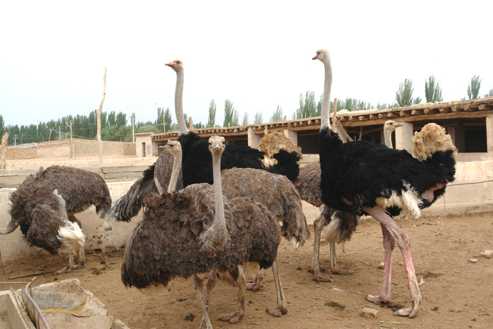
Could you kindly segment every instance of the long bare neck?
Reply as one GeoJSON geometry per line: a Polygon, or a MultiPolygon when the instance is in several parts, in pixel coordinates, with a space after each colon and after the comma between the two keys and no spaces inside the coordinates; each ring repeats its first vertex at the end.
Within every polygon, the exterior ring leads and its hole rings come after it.
{"type": "Polygon", "coordinates": [[[384,129],[384,141],[385,145],[389,148],[395,148],[393,147],[392,136],[392,130],[390,129],[384,129]]]}
{"type": "Polygon", "coordinates": [[[176,190],[177,185],[178,177],[180,173],[182,164],[182,153],[181,151],[174,154],[172,170],[167,192],[170,193],[175,192],[176,190]]]}
{"type": "Polygon", "coordinates": [[[215,209],[215,221],[224,227],[227,225],[225,223],[224,204],[222,187],[221,168],[221,155],[213,154],[213,185],[214,189],[215,209]]]}
{"type": "Polygon", "coordinates": [[[183,108],[183,93],[184,77],[184,73],[183,69],[176,72],[177,76],[176,80],[175,99],[175,112],[177,119],[179,127],[180,133],[183,134],[189,133],[185,123],[183,108]]]}
{"type": "Polygon", "coordinates": [[[324,82],[324,86],[322,102],[321,117],[321,129],[326,128],[330,128],[329,112],[330,106],[330,96],[332,81],[332,72],[330,60],[327,59],[323,61],[325,73],[324,82]]]}

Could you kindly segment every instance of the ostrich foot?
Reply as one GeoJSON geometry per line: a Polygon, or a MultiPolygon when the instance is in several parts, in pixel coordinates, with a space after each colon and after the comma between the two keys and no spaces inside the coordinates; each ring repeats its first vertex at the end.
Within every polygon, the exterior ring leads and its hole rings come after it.
{"type": "Polygon", "coordinates": [[[318,273],[314,271],[313,276],[313,280],[316,282],[332,282],[333,280],[331,276],[331,275],[324,273],[318,272],[318,273]]]}
{"type": "Polygon", "coordinates": [[[203,329],[213,329],[212,325],[209,319],[203,317],[201,323],[200,327],[198,328],[203,329]]]}
{"type": "Polygon", "coordinates": [[[379,295],[373,295],[369,294],[368,296],[367,294],[366,300],[377,305],[383,306],[390,305],[391,303],[390,298],[381,296],[379,295]]]}
{"type": "Polygon", "coordinates": [[[351,271],[338,268],[335,269],[331,269],[331,273],[335,275],[351,275],[354,273],[351,271]]]}
{"type": "Polygon", "coordinates": [[[407,317],[412,318],[416,317],[418,310],[418,305],[414,303],[413,302],[413,306],[410,307],[400,308],[395,311],[394,310],[394,315],[403,317],[407,317]]]}
{"type": "Polygon", "coordinates": [[[221,321],[228,322],[232,324],[239,323],[237,322],[241,321],[244,315],[244,313],[239,311],[228,314],[226,314],[220,317],[219,320],[221,321]]]}
{"type": "Polygon", "coordinates": [[[255,281],[251,281],[246,283],[246,289],[250,291],[254,291],[254,292],[262,290],[265,287],[262,284],[262,283],[255,281]]]}
{"type": "Polygon", "coordinates": [[[75,265],[68,265],[59,270],[54,273],[57,274],[62,274],[72,272],[70,271],[75,270],[83,267],[83,265],[79,264],[75,265]]]}
{"type": "Polygon", "coordinates": [[[277,307],[273,309],[269,308],[268,307],[265,312],[274,317],[280,317],[288,313],[288,309],[282,306],[277,306],[277,307]]]}

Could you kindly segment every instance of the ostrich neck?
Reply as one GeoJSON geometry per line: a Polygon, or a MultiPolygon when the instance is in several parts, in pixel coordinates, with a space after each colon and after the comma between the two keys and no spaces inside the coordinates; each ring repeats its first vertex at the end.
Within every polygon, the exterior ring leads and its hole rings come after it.
{"type": "Polygon", "coordinates": [[[178,123],[180,132],[181,134],[185,134],[188,133],[188,128],[187,130],[184,117],[183,106],[183,92],[184,78],[184,74],[183,70],[179,70],[181,71],[176,72],[177,76],[176,80],[175,99],[175,110],[178,123]]]}
{"type": "Polygon", "coordinates": [[[221,169],[221,158],[222,154],[220,155],[213,154],[213,185],[214,189],[215,211],[215,221],[219,224],[225,227],[224,203],[223,196],[222,186],[221,169]]]}
{"type": "Polygon", "coordinates": [[[387,129],[384,129],[384,141],[386,146],[393,149],[392,135],[392,131],[387,129]]]}
{"type": "Polygon", "coordinates": [[[323,62],[325,71],[323,96],[322,100],[321,119],[321,129],[326,128],[330,128],[329,111],[330,105],[329,100],[330,102],[330,95],[332,80],[332,75],[331,64],[329,60],[323,62]]]}
{"type": "Polygon", "coordinates": [[[181,170],[182,159],[182,155],[181,151],[176,154],[174,154],[173,165],[170,179],[167,192],[170,193],[175,192],[176,190],[178,177],[181,170]]]}

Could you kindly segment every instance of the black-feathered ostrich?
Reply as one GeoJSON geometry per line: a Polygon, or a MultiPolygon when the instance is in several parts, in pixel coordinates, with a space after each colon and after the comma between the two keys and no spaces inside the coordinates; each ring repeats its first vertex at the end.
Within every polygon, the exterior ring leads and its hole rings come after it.
{"type": "MultiPolygon", "coordinates": [[[[357,224],[359,218],[352,213],[330,209],[322,205],[320,185],[321,180],[320,175],[320,163],[312,163],[300,168],[300,173],[298,179],[294,182],[303,200],[317,207],[321,208],[320,215],[314,222],[314,250],[312,264],[312,268],[315,282],[332,281],[331,277],[321,272],[320,267],[320,252],[321,234],[324,227],[328,226],[326,240],[329,241],[330,261],[330,268],[331,272],[336,274],[340,272],[337,268],[336,246],[336,242],[348,240],[357,224]],[[340,231],[346,234],[342,236],[335,234],[340,231]],[[346,225],[340,230],[336,229],[340,225],[346,225]],[[343,216],[344,220],[336,219],[343,216]]],[[[402,126],[402,123],[392,120],[387,120],[384,124],[384,142],[387,147],[393,148],[392,135],[396,128],[402,126]]],[[[341,123],[337,118],[335,108],[332,115],[332,124],[337,131],[343,143],[351,142],[353,141],[341,123]]],[[[329,92],[326,87],[325,92],[329,92]]]]}
{"type": "MultiPolygon", "coordinates": [[[[266,207],[250,198],[243,197],[230,199],[223,195],[221,179],[221,156],[225,149],[223,137],[213,136],[208,140],[213,163],[213,186],[206,184],[192,184],[175,193],[174,179],[171,183],[168,192],[161,195],[149,194],[144,199],[144,220],[136,227],[127,243],[122,268],[122,280],[125,285],[140,288],[146,288],[154,285],[167,285],[170,280],[177,277],[193,277],[194,285],[199,293],[203,310],[201,328],[213,329],[208,313],[209,294],[218,277],[238,287],[240,310],[225,316],[220,319],[234,323],[240,321],[245,312],[245,278],[242,267],[246,262],[257,262],[262,269],[272,267],[277,295],[277,308],[270,313],[277,316],[287,313],[285,300],[279,276],[277,260],[277,252],[280,241],[279,226],[275,218],[266,207]]],[[[173,166],[173,172],[179,173],[181,162],[178,157],[173,166]]],[[[174,155],[178,154],[181,144],[171,144],[175,148],[174,155]]]]}
{"type": "MultiPolygon", "coordinates": [[[[10,196],[11,207],[10,211],[11,219],[6,229],[0,232],[0,234],[8,234],[12,232],[19,226],[27,241],[31,244],[46,250],[52,254],[59,254],[68,255],[68,266],[59,271],[60,273],[72,270],[85,262],[84,246],[85,242],[85,236],[81,230],[81,224],[74,215],[94,205],[99,216],[104,218],[111,206],[111,197],[106,183],[99,175],[82,169],[59,166],[51,166],[44,170],[40,169],[38,173],[29,176],[24,181],[10,196]],[[79,264],[74,264],[74,256],[77,256],[79,264]]],[[[106,235],[103,231],[101,244],[103,259],[106,245],[106,235]]],[[[107,229],[105,221],[100,227],[102,230],[107,229]]]]}
{"type": "MultiPolygon", "coordinates": [[[[176,60],[166,64],[176,72],[175,109],[180,135],[179,140],[183,148],[182,171],[182,187],[198,183],[212,183],[212,175],[211,156],[209,152],[207,140],[200,138],[196,133],[188,131],[185,122],[183,107],[184,68],[182,61],[176,60]]],[[[295,152],[288,152],[282,149],[273,157],[278,161],[274,166],[267,166],[263,164],[264,153],[256,149],[233,143],[226,144],[221,164],[221,169],[240,168],[248,168],[263,169],[273,173],[283,174],[292,181],[298,176],[299,170],[298,161],[301,157],[295,152]]],[[[142,178],[135,182],[126,194],[116,201],[112,209],[113,217],[119,220],[128,221],[137,214],[141,207],[143,196],[147,193],[157,191],[156,184],[162,187],[168,186],[168,178],[170,174],[173,160],[169,155],[165,154],[160,157],[156,163],[145,171],[142,178]]],[[[179,179],[179,189],[181,184],[179,179]]]]}
{"type": "MultiPolygon", "coordinates": [[[[337,134],[332,131],[328,117],[328,106],[323,106],[322,111],[322,124],[320,134],[320,156],[322,203],[331,208],[359,215],[366,213],[374,218],[381,224],[384,243],[384,281],[383,288],[379,295],[370,295],[366,298],[373,303],[382,304],[390,302],[391,296],[391,253],[396,243],[402,252],[412,300],[412,306],[395,311],[397,315],[411,317],[416,316],[422,299],[414,268],[409,239],[385,209],[391,207],[405,208],[415,217],[420,217],[421,209],[431,205],[440,196],[444,194],[447,184],[454,180],[456,148],[443,128],[435,124],[427,124],[413,137],[414,157],[406,151],[393,150],[383,146],[360,141],[343,144],[337,134]]],[[[326,72],[326,87],[330,90],[331,68],[328,52],[320,50],[314,58],[323,62],[326,72]]],[[[341,222],[337,230],[337,234],[343,234],[343,218],[340,218],[341,222]]]]}

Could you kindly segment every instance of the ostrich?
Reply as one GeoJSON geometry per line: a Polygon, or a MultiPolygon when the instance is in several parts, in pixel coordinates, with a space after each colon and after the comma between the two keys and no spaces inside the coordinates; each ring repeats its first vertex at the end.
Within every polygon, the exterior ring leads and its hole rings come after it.
{"type": "MultiPolygon", "coordinates": [[[[179,187],[199,183],[212,183],[212,175],[211,156],[209,152],[207,140],[202,139],[195,133],[188,130],[186,126],[183,110],[183,95],[184,73],[182,61],[176,60],[166,65],[176,71],[175,109],[180,135],[179,140],[183,149],[182,170],[182,179],[179,179],[179,187]]],[[[157,191],[156,184],[162,186],[168,186],[173,158],[166,154],[159,157],[156,163],[144,171],[143,176],[133,184],[126,194],[117,200],[112,208],[112,217],[119,221],[128,221],[137,214],[142,206],[143,197],[148,193],[157,191]]],[[[264,155],[262,151],[245,146],[232,143],[226,145],[221,164],[221,169],[238,168],[248,168],[263,169],[267,171],[284,175],[293,181],[297,177],[299,172],[298,161],[301,157],[295,152],[289,152],[281,149],[274,157],[277,161],[275,165],[267,167],[262,162],[264,155]]]]}
{"type": "Polygon", "coordinates": [[[0,169],[6,169],[6,157],[8,142],[9,135],[7,130],[5,130],[5,131],[3,134],[0,145],[0,169]]]}
{"type": "MultiPolygon", "coordinates": [[[[382,291],[377,295],[368,295],[366,300],[378,304],[388,304],[391,300],[391,255],[395,245],[399,247],[403,256],[412,302],[411,306],[397,310],[394,314],[411,318],[416,316],[422,300],[420,289],[417,280],[408,237],[386,211],[388,207],[406,208],[415,218],[419,217],[422,208],[428,207],[444,194],[447,184],[455,179],[455,159],[456,149],[452,142],[451,137],[445,133],[445,129],[436,124],[427,124],[413,137],[414,157],[406,151],[390,149],[384,146],[363,142],[355,142],[343,144],[336,133],[332,131],[328,117],[328,102],[332,75],[328,51],[320,50],[313,59],[318,59],[324,64],[326,75],[324,98],[322,106],[322,122],[320,135],[321,198],[323,204],[333,209],[344,211],[355,215],[368,214],[381,224],[383,235],[384,257],[384,281],[382,291]]],[[[343,235],[343,218],[339,218],[340,225],[337,226],[337,235],[343,235]]]]}
{"type": "MultiPolygon", "coordinates": [[[[169,191],[159,196],[152,193],[147,195],[144,199],[145,208],[143,221],[138,224],[127,242],[122,267],[122,281],[126,287],[135,287],[141,289],[159,285],[167,285],[169,281],[176,277],[193,278],[194,285],[200,297],[203,313],[201,328],[213,329],[208,312],[209,295],[218,277],[238,287],[239,307],[238,311],[219,318],[230,323],[240,322],[245,312],[245,288],[246,284],[242,266],[247,262],[257,262],[262,269],[272,267],[277,295],[277,308],[269,312],[273,315],[280,316],[287,313],[286,304],[279,276],[277,252],[280,241],[279,227],[274,217],[266,207],[249,198],[242,197],[230,199],[223,195],[221,177],[221,156],[224,151],[224,137],[212,136],[209,140],[209,146],[213,161],[213,186],[204,183],[190,185],[177,192],[174,179],[170,183],[169,191]]],[[[173,177],[177,177],[181,164],[178,154],[181,145],[177,143],[172,145],[176,159],[173,164],[173,177]]]]}
{"type": "MultiPolygon", "coordinates": [[[[340,211],[336,211],[322,206],[322,202],[320,198],[320,163],[312,163],[300,169],[300,174],[295,184],[303,200],[317,207],[321,207],[320,215],[314,222],[314,232],[315,236],[314,243],[314,250],[312,264],[312,268],[314,276],[314,280],[319,282],[327,281],[331,282],[331,277],[327,275],[322,274],[320,270],[320,247],[321,235],[323,228],[332,223],[328,230],[328,234],[326,238],[329,242],[330,258],[330,268],[331,272],[336,274],[340,272],[337,268],[336,245],[336,241],[347,241],[350,237],[350,232],[353,232],[359,218],[351,213],[340,211]],[[340,230],[349,234],[345,236],[339,236],[335,234],[339,223],[350,226],[340,230]],[[331,220],[331,218],[345,217],[343,220],[331,220]]],[[[384,124],[384,139],[386,147],[393,148],[392,139],[392,134],[396,128],[403,125],[395,120],[387,120],[384,124]]],[[[332,123],[336,129],[342,141],[345,143],[353,141],[336,116],[336,112],[334,109],[332,117],[332,123]]],[[[397,208],[395,211],[400,212],[397,208]]]]}
{"type": "MultiPolygon", "coordinates": [[[[6,230],[1,230],[0,234],[8,234],[12,232],[19,226],[27,241],[31,244],[46,250],[52,254],[68,255],[68,266],[61,269],[59,273],[67,272],[84,264],[85,260],[84,248],[85,242],[85,236],[81,230],[81,224],[73,214],[86,210],[90,205],[94,205],[99,216],[104,218],[111,205],[111,199],[107,185],[101,177],[94,173],[80,169],[60,166],[51,166],[44,170],[40,169],[37,173],[29,176],[24,181],[10,196],[11,207],[10,211],[11,219],[6,230]],[[78,257],[79,265],[74,264],[74,256],[78,257]]],[[[106,236],[103,232],[102,249],[103,260],[106,244],[106,236]]],[[[107,229],[104,224],[99,228],[107,229]]]]}
{"type": "Polygon", "coordinates": [[[383,128],[384,134],[384,145],[391,149],[395,149],[392,141],[392,134],[396,129],[397,128],[402,126],[402,123],[392,120],[386,120],[384,124],[384,130],[383,128]]]}

